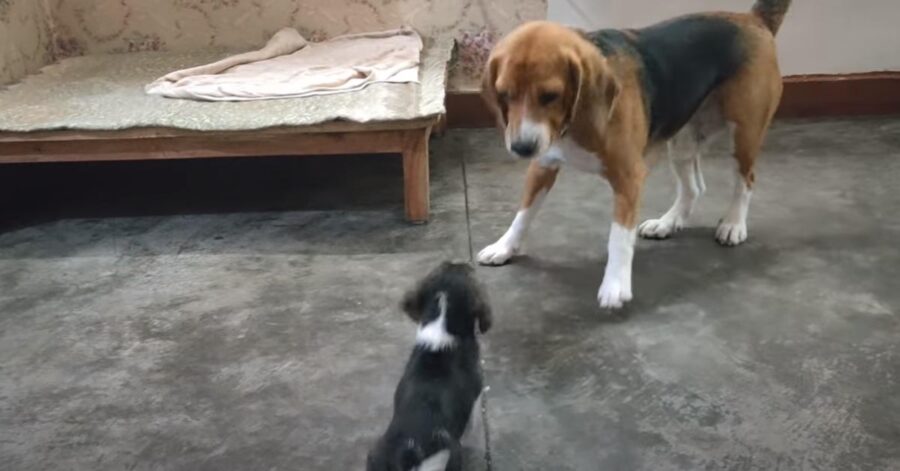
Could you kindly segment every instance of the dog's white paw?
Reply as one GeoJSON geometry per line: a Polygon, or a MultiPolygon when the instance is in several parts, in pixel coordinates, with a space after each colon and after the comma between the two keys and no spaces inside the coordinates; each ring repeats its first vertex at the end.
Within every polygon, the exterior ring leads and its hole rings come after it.
{"type": "Polygon", "coordinates": [[[603,281],[598,291],[597,299],[601,308],[606,309],[617,309],[623,307],[625,303],[632,300],[632,296],[631,287],[626,283],[616,277],[605,276],[603,281]]]}
{"type": "Polygon", "coordinates": [[[732,223],[720,222],[716,232],[716,239],[721,245],[728,246],[736,246],[744,242],[747,238],[747,228],[746,223],[742,222],[738,223],[732,223]]]}
{"type": "Polygon", "coordinates": [[[496,266],[506,264],[512,257],[518,253],[519,248],[502,239],[488,246],[481,250],[476,257],[479,264],[485,265],[496,266]]]}
{"type": "Polygon", "coordinates": [[[684,228],[684,223],[681,218],[664,216],[658,219],[651,219],[644,222],[639,226],[638,231],[639,236],[646,239],[666,239],[684,228]]]}

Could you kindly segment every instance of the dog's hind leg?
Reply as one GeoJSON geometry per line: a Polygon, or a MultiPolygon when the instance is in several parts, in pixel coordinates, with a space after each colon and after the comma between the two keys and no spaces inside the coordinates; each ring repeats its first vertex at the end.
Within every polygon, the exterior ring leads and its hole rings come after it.
{"type": "Polygon", "coordinates": [[[720,220],[716,233],[716,240],[721,244],[727,246],[735,246],[744,242],[748,238],[747,218],[755,177],[753,167],[759,153],[765,131],[764,127],[743,124],[738,124],[734,130],[736,169],[732,200],[724,217],[720,220]]]}
{"type": "Polygon", "coordinates": [[[714,97],[707,101],[683,129],[665,144],[671,169],[676,178],[676,198],[670,209],[657,219],[651,219],[644,222],[639,226],[638,233],[641,237],[649,239],[665,239],[687,226],[697,200],[707,191],[701,168],[701,157],[708,148],[727,128],[718,100],[714,97]]]}
{"type": "Polygon", "coordinates": [[[756,45],[750,64],[740,73],[722,87],[722,100],[723,112],[727,119],[734,124],[734,157],[736,161],[735,184],[733,196],[729,208],[717,227],[716,238],[719,243],[726,246],[737,246],[748,238],[747,221],[750,201],[755,181],[754,165],[761,151],[764,139],[781,97],[783,86],[771,37],[767,37],[756,45]]]}
{"type": "Polygon", "coordinates": [[[651,239],[665,239],[684,228],[687,224],[695,206],[696,202],[705,191],[705,185],[700,167],[700,154],[696,151],[692,152],[686,159],[684,155],[676,155],[671,142],[667,146],[668,158],[671,169],[676,178],[676,198],[670,209],[657,219],[652,219],[645,221],[639,226],[638,233],[641,237],[651,239]]]}

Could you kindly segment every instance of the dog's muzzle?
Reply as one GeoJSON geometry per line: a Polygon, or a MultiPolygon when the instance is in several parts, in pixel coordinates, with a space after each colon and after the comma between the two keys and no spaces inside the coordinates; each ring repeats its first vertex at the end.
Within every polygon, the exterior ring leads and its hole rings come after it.
{"type": "Polygon", "coordinates": [[[521,158],[529,158],[534,156],[538,148],[538,142],[534,139],[520,139],[513,142],[510,147],[510,150],[521,158]]]}

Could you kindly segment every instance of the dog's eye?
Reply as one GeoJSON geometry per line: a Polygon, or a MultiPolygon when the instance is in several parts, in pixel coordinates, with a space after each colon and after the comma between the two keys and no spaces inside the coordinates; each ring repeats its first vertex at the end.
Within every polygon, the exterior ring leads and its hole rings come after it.
{"type": "Polygon", "coordinates": [[[498,91],[497,93],[497,97],[500,102],[504,103],[508,102],[509,96],[508,92],[504,91],[498,91]]]}
{"type": "Polygon", "coordinates": [[[546,106],[551,104],[559,98],[559,94],[554,92],[549,92],[545,93],[541,93],[539,97],[539,101],[542,106],[546,106]]]}

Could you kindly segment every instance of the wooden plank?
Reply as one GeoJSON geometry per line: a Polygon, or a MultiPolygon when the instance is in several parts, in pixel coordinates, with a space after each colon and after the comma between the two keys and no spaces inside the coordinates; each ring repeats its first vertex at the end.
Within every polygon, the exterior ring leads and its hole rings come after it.
{"type": "Polygon", "coordinates": [[[212,135],[201,134],[173,137],[59,141],[25,141],[0,143],[0,163],[98,161],[232,157],[241,156],[310,155],[356,154],[363,153],[402,153],[407,147],[407,130],[380,131],[313,134],[255,133],[227,133],[212,135]]]}
{"type": "Polygon", "coordinates": [[[270,136],[284,134],[312,134],[383,131],[422,129],[432,125],[439,120],[441,116],[434,116],[415,120],[363,123],[337,121],[313,126],[287,126],[273,127],[256,130],[226,131],[199,131],[171,128],[154,127],[117,130],[71,130],[24,132],[0,132],[0,142],[47,141],[114,140],[139,139],[169,137],[204,137],[210,139],[215,139],[225,136],[270,136]]]}
{"type": "Polygon", "coordinates": [[[429,154],[428,144],[430,135],[430,127],[423,130],[408,131],[405,137],[405,145],[403,151],[404,188],[405,210],[407,221],[414,223],[424,223],[428,221],[430,209],[429,154]]]}

